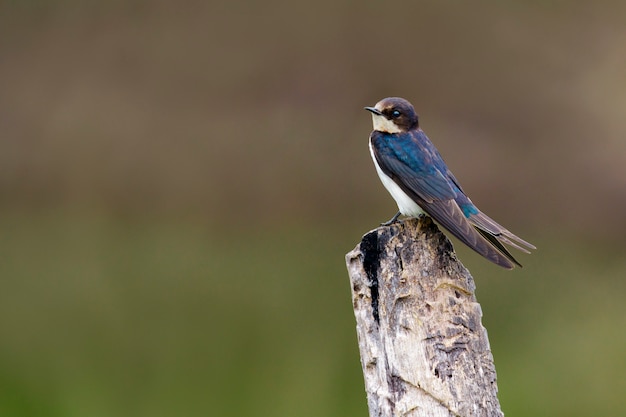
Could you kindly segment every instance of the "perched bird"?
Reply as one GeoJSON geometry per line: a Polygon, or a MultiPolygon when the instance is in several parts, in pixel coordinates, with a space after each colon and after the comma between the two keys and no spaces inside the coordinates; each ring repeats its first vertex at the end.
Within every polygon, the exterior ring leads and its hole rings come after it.
{"type": "Polygon", "coordinates": [[[518,237],[480,211],[465,194],[456,178],[448,168],[438,151],[419,126],[418,117],[411,103],[404,99],[391,96],[380,101],[373,107],[364,107],[372,113],[373,127],[369,142],[370,151],[378,174],[383,184],[397,203],[399,212],[383,225],[393,224],[400,215],[411,216],[429,215],[437,222],[465,244],[492,262],[508,269],[521,265],[510,253],[504,245],[509,245],[526,253],[536,247],[518,237]]]}

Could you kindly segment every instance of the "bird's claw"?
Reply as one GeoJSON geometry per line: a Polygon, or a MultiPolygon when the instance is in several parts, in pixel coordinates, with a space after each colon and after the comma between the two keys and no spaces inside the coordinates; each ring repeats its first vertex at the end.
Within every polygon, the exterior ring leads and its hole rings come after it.
{"type": "Polygon", "coordinates": [[[381,223],[381,226],[388,226],[396,222],[399,217],[402,214],[399,212],[397,212],[391,219],[385,222],[381,223]]]}

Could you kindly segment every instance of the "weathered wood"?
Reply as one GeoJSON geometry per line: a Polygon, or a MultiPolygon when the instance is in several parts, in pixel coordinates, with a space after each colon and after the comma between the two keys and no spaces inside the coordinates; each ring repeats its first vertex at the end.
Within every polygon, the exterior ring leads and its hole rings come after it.
{"type": "Polygon", "coordinates": [[[371,417],[412,416],[448,417],[453,416],[503,416],[497,396],[496,374],[486,330],[481,323],[482,312],[474,294],[475,286],[472,276],[456,257],[449,241],[427,216],[375,229],[364,236],[360,244],[345,256],[351,281],[353,303],[357,326],[357,332],[369,409],[371,417]]]}

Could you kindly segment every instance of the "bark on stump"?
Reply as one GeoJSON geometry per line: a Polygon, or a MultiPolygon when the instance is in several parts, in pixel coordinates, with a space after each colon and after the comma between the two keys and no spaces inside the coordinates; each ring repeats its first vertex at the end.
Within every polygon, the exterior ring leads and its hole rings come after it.
{"type": "Polygon", "coordinates": [[[451,244],[428,216],[375,229],[364,236],[360,244],[345,256],[351,282],[353,304],[357,325],[357,333],[370,415],[378,417],[404,416],[463,417],[476,416],[503,417],[497,396],[496,372],[486,330],[481,323],[482,312],[474,294],[475,286],[472,276],[456,257],[451,244]]]}

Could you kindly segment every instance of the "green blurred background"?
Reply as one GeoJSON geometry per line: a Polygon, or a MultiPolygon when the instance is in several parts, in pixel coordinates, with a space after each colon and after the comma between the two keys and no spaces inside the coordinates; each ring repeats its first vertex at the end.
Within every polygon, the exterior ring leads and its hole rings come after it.
{"type": "Polygon", "coordinates": [[[395,213],[395,204],[379,182],[366,147],[372,120],[362,107],[394,94],[413,101],[425,129],[475,202],[490,215],[539,247],[532,256],[519,256],[525,269],[505,272],[455,243],[460,256],[475,277],[498,373],[501,405],[507,416],[620,416],[626,409],[626,255],[626,53],[626,3],[615,1],[394,2],[372,1],[263,2],[3,0],[0,11],[0,416],[366,416],[367,412],[344,256],[366,232],[395,213]]]}

